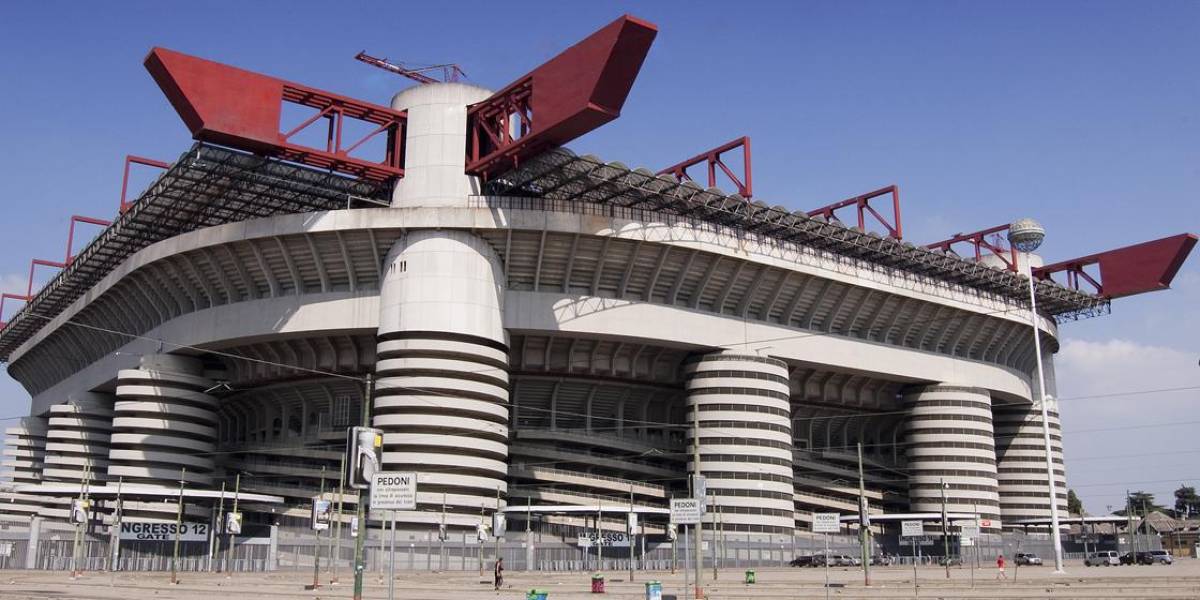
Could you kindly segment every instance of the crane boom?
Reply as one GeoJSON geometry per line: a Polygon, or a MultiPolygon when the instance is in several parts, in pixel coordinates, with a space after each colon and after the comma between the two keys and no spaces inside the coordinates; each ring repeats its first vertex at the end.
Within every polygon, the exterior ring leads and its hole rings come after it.
{"type": "Polygon", "coordinates": [[[414,80],[422,84],[444,82],[457,82],[465,74],[459,66],[451,63],[412,68],[404,67],[403,63],[397,64],[391,63],[385,58],[379,58],[368,55],[364,50],[355,55],[355,59],[368,64],[414,80]],[[441,69],[443,77],[439,80],[424,73],[441,69]]]}

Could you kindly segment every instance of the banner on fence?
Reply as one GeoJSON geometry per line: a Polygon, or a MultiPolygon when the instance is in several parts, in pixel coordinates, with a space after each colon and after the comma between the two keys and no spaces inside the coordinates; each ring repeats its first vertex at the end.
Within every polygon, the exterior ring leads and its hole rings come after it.
{"type": "Polygon", "coordinates": [[[609,547],[629,547],[631,544],[631,537],[625,533],[613,532],[605,532],[599,539],[599,544],[597,544],[597,535],[593,531],[585,534],[579,534],[577,537],[577,546],[581,548],[589,548],[598,545],[609,547]]]}
{"type": "Polygon", "coordinates": [[[121,524],[119,536],[121,540],[150,541],[174,541],[178,530],[180,540],[185,542],[208,541],[209,525],[205,523],[180,523],[144,522],[125,520],[121,524]]]}

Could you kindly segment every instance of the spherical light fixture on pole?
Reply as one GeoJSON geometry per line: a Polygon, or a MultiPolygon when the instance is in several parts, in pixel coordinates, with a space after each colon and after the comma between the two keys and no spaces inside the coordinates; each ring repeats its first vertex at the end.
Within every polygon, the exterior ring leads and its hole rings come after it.
{"type": "Polygon", "coordinates": [[[1051,532],[1055,563],[1055,573],[1060,574],[1064,572],[1057,504],[1057,492],[1054,471],[1049,429],[1048,405],[1053,398],[1047,394],[1041,353],[1040,334],[1037,319],[1036,296],[1030,253],[1039,248],[1045,237],[1045,229],[1033,219],[1024,218],[1010,224],[1007,238],[1013,247],[1025,254],[1024,260],[1025,266],[1024,273],[1028,280],[1030,300],[1030,318],[1034,333],[1035,353],[1042,421],[1043,437],[1048,481],[1051,522],[1051,532]]]}

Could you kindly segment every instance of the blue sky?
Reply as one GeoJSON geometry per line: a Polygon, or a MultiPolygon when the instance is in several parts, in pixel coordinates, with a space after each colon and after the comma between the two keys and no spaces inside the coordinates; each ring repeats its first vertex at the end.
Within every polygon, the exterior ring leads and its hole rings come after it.
{"type": "MultiPolygon", "coordinates": [[[[8,3],[0,20],[0,133],[0,193],[8,217],[0,221],[0,279],[6,291],[22,290],[30,257],[61,259],[70,214],[110,217],[116,212],[123,155],[131,153],[171,160],[189,146],[187,132],[140,64],[147,51],[156,44],[384,104],[407,81],[352,60],[358,50],[415,63],[458,62],[476,84],[498,88],[625,11],[658,23],[661,31],[620,119],[571,145],[576,150],[635,165],[661,167],[743,134],[753,137],[756,198],[795,209],[811,208],[895,182],[902,189],[906,238],[920,243],[1033,215],[1050,231],[1042,253],[1052,261],[1200,228],[1200,78],[1195,75],[1200,53],[1200,2],[1035,2],[694,3],[554,2],[517,4],[498,11],[494,3],[127,2],[123,3],[8,3]]],[[[1058,371],[1067,433],[1068,478],[1094,513],[1120,502],[1125,487],[1149,489],[1165,499],[1179,483],[1200,481],[1196,426],[1159,424],[1193,421],[1200,390],[1097,399],[1080,396],[1200,385],[1200,258],[1186,264],[1172,291],[1117,301],[1111,316],[1064,325],[1058,371]],[[1092,432],[1131,424],[1155,427],[1092,432]]],[[[29,397],[6,377],[0,384],[0,417],[24,414],[29,397]]]]}

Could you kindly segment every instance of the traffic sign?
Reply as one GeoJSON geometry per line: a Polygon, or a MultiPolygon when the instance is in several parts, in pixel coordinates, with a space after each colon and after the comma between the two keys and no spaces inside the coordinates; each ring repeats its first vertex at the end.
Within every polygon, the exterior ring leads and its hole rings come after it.
{"type": "Polygon", "coordinates": [[[960,531],[960,537],[963,539],[972,539],[978,537],[980,532],[980,528],[973,524],[969,525],[962,525],[960,531]]]}
{"type": "Polygon", "coordinates": [[[960,547],[970,547],[974,546],[974,538],[968,537],[962,537],[960,540],[960,547]]]}
{"type": "Polygon", "coordinates": [[[376,472],[371,476],[370,491],[370,508],[377,510],[413,510],[417,508],[416,499],[417,477],[416,473],[410,472],[376,472]]]}
{"type": "Polygon", "coordinates": [[[812,513],[812,532],[817,533],[837,533],[841,530],[840,523],[840,513],[812,513]]]}
{"type": "Polygon", "coordinates": [[[670,509],[670,524],[687,525],[700,523],[702,514],[701,510],[702,502],[695,498],[672,498],[670,509]]]}
{"type": "Polygon", "coordinates": [[[901,522],[902,537],[919,537],[924,535],[923,522],[919,520],[906,520],[901,522]]]}

